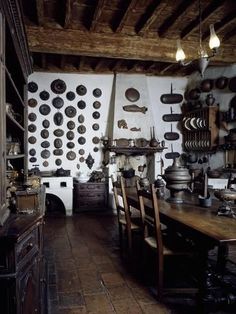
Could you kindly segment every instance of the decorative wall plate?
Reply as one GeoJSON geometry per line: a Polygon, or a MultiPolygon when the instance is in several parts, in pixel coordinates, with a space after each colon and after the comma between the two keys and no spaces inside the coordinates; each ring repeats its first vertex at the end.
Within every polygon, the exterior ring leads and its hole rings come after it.
{"type": "Polygon", "coordinates": [[[117,139],[116,142],[117,147],[128,147],[129,145],[129,140],[124,138],[119,138],[121,139],[117,139]]]}
{"type": "Polygon", "coordinates": [[[98,129],[99,131],[99,124],[98,123],[94,123],[92,126],[93,130],[97,131],[98,129]]]}
{"type": "Polygon", "coordinates": [[[59,126],[63,124],[63,116],[61,112],[57,112],[54,116],[53,118],[55,125],[59,126]]]}
{"type": "Polygon", "coordinates": [[[39,107],[39,112],[43,115],[48,115],[50,113],[51,109],[47,104],[44,104],[39,107]]]}
{"type": "Polygon", "coordinates": [[[48,167],[49,165],[48,161],[44,161],[43,164],[44,167],[48,167]]]}
{"type": "Polygon", "coordinates": [[[62,108],[63,104],[64,106],[64,101],[61,97],[57,96],[59,97],[55,97],[52,101],[53,106],[58,109],[62,108]]]}
{"type": "Polygon", "coordinates": [[[54,80],[51,84],[51,90],[56,94],[60,94],[64,93],[66,89],[66,85],[64,81],[60,79],[58,79],[54,80]]]}
{"type": "Polygon", "coordinates": [[[60,137],[64,135],[64,130],[60,129],[55,129],[57,130],[54,130],[53,134],[58,137],[60,137]]]}
{"type": "Polygon", "coordinates": [[[99,109],[101,107],[101,103],[99,101],[95,101],[93,104],[93,108],[95,109],[99,109]]]}
{"type": "Polygon", "coordinates": [[[41,144],[42,149],[43,148],[47,148],[50,147],[50,142],[48,141],[43,141],[41,144]]]}
{"type": "Polygon", "coordinates": [[[78,164],[76,165],[77,169],[80,169],[80,164],[78,164]]]}
{"type": "Polygon", "coordinates": [[[74,160],[76,157],[76,153],[74,151],[70,151],[66,154],[66,158],[69,160],[74,160]]]}
{"type": "Polygon", "coordinates": [[[66,116],[71,118],[74,117],[75,117],[77,111],[76,110],[73,106],[68,106],[65,110],[65,112],[66,116]]]}
{"type": "Polygon", "coordinates": [[[75,144],[72,142],[68,142],[67,145],[68,148],[71,149],[75,147],[75,144]]]}
{"type": "Polygon", "coordinates": [[[83,109],[85,109],[86,105],[86,103],[82,100],[80,100],[77,104],[78,108],[82,110],[83,109]]]}
{"type": "Polygon", "coordinates": [[[74,138],[74,132],[72,131],[68,131],[66,134],[67,139],[69,140],[73,140],[74,138]]]}
{"type": "Polygon", "coordinates": [[[97,111],[95,111],[95,113],[94,111],[92,115],[94,119],[99,119],[100,117],[100,113],[97,111]]]}
{"type": "Polygon", "coordinates": [[[80,157],[79,160],[81,163],[84,162],[85,158],[84,160],[84,157],[80,157]]]}
{"type": "Polygon", "coordinates": [[[31,113],[28,115],[28,119],[32,122],[36,121],[37,117],[38,116],[34,113],[31,113]]]}
{"type": "Polygon", "coordinates": [[[85,154],[85,150],[83,149],[79,149],[79,153],[80,155],[84,155],[85,154]]]}
{"type": "Polygon", "coordinates": [[[140,94],[138,90],[134,88],[128,88],[125,92],[125,97],[131,102],[135,102],[139,100],[140,96],[140,94]]]}
{"type": "Polygon", "coordinates": [[[62,160],[60,159],[56,159],[55,162],[56,165],[59,166],[62,164],[62,160]]]}
{"type": "Polygon", "coordinates": [[[67,127],[67,128],[71,130],[75,128],[75,124],[74,121],[70,120],[69,122],[68,120],[67,127]]]}
{"type": "Polygon", "coordinates": [[[45,89],[43,92],[42,90],[39,94],[39,97],[43,100],[45,101],[49,99],[50,95],[49,94],[45,89]]]}
{"type": "Polygon", "coordinates": [[[84,117],[82,114],[78,116],[78,122],[83,123],[84,123],[85,118],[84,117]]]}
{"type": "Polygon", "coordinates": [[[149,141],[144,138],[140,138],[136,140],[136,146],[139,147],[146,147],[149,143],[149,141]]]}
{"type": "Polygon", "coordinates": [[[98,152],[99,150],[99,148],[98,147],[94,147],[93,150],[94,152],[98,152]]]}
{"type": "Polygon", "coordinates": [[[54,148],[53,153],[55,156],[63,155],[63,150],[61,149],[55,149],[54,148]]]}
{"type": "Polygon", "coordinates": [[[40,134],[41,134],[41,137],[45,139],[49,137],[49,131],[47,129],[43,129],[40,134]]]}
{"type": "Polygon", "coordinates": [[[81,96],[85,95],[87,92],[87,88],[83,85],[78,85],[76,89],[77,94],[81,96]]]}
{"type": "Polygon", "coordinates": [[[31,144],[35,144],[37,140],[36,137],[32,136],[31,135],[28,139],[28,142],[31,144]]]}
{"type": "Polygon", "coordinates": [[[60,138],[56,138],[54,141],[54,144],[55,148],[61,148],[63,144],[62,140],[60,138]]]}
{"type": "Polygon", "coordinates": [[[28,160],[32,163],[33,163],[37,161],[37,158],[36,157],[32,157],[28,160]]]}
{"type": "Polygon", "coordinates": [[[228,78],[224,76],[223,76],[221,77],[220,77],[215,80],[215,84],[216,88],[221,89],[223,89],[227,87],[228,83],[228,78]]]}
{"type": "Polygon", "coordinates": [[[37,83],[36,83],[32,81],[28,83],[28,91],[32,93],[33,93],[37,92],[38,88],[38,87],[37,83]]]}
{"type": "Polygon", "coordinates": [[[70,101],[71,101],[75,99],[75,93],[71,91],[69,91],[68,93],[67,91],[66,98],[70,101]]]}
{"type": "Polygon", "coordinates": [[[95,97],[99,97],[103,94],[102,93],[101,89],[97,88],[93,90],[93,96],[95,97]]]}
{"type": "Polygon", "coordinates": [[[80,145],[84,145],[86,143],[86,139],[85,138],[81,136],[81,137],[78,138],[78,142],[80,145]]]}
{"type": "Polygon", "coordinates": [[[41,157],[45,159],[49,158],[51,153],[50,152],[49,150],[45,149],[41,152],[41,157]]]}
{"type": "Polygon", "coordinates": [[[38,104],[36,99],[32,98],[31,97],[28,101],[28,105],[33,108],[37,106],[37,104],[38,104]]]}
{"type": "Polygon", "coordinates": [[[93,137],[92,140],[92,141],[94,144],[98,144],[100,141],[101,140],[97,137],[93,137]]]}
{"type": "Polygon", "coordinates": [[[35,124],[29,124],[28,127],[28,131],[33,133],[33,132],[37,131],[35,130],[37,129],[35,124]]]}
{"type": "Polygon", "coordinates": [[[29,150],[29,155],[31,156],[35,156],[36,154],[36,150],[33,148],[29,150]]]}
{"type": "Polygon", "coordinates": [[[78,133],[80,134],[84,134],[86,131],[86,127],[84,125],[80,125],[77,129],[78,133]]]}
{"type": "Polygon", "coordinates": [[[49,120],[45,119],[44,121],[43,119],[42,126],[45,128],[49,128],[50,124],[49,120]]]}

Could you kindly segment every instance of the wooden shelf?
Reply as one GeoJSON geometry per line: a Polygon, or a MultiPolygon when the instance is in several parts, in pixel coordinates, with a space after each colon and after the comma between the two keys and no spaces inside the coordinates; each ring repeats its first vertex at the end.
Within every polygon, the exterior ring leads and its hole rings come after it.
{"type": "Polygon", "coordinates": [[[19,128],[20,130],[24,132],[25,130],[11,115],[7,113],[6,112],[6,117],[7,117],[9,121],[19,128]]]}
{"type": "Polygon", "coordinates": [[[15,83],[12,78],[11,75],[6,66],[5,65],[5,69],[7,76],[7,77],[9,80],[11,84],[11,86],[17,96],[20,103],[24,108],[25,106],[24,102],[17,88],[15,83]]]}
{"type": "Polygon", "coordinates": [[[8,155],[7,154],[6,159],[18,159],[26,157],[25,156],[25,154],[19,154],[15,155],[8,155]]]}
{"type": "Polygon", "coordinates": [[[117,147],[109,146],[105,148],[105,149],[115,153],[117,154],[132,155],[146,155],[153,154],[158,152],[162,152],[165,149],[167,149],[167,147],[117,147]]]}

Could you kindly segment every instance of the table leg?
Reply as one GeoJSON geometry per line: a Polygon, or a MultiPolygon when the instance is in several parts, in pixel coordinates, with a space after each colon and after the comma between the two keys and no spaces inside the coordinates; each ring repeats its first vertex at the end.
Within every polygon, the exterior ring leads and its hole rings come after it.
{"type": "Polygon", "coordinates": [[[217,258],[216,271],[219,277],[221,278],[224,274],[226,266],[228,254],[228,246],[227,244],[223,244],[218,247],[218,254],[217,258]]]}

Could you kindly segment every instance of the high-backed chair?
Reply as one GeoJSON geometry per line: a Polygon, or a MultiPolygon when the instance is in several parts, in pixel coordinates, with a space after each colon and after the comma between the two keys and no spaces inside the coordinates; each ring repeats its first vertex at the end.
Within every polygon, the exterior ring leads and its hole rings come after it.
{"type": "Polygon", "coordinates": [[[113,175],[111,178],[113,187],[114,199],[117,212],[119,230],[120,244],[122,250],[123,244],[123,232],[125,231],[127,235],[128,249],[129,253],[131,253],[132,249],[132,244],[133,232],[141,231],[142,227],[142,222],[141,217],[142,216],[133,218],[131,214],[130,207],[128,204],[127,200],[125,187],[124,178],[122,177],[119,178],[119,181],[115,181],[113,177],[113,175]]]}
{"type": "Polygon", "coordinates": [[[159,207],[155,189],[153,184],[150,185],[149,191],[141,189],[138,180],[136,184],[137,188],[137,192],[139,200],[140,208],[143,218],[143,236],[144,244],[156,253],[157,280],[157,297],[160,301],[165,293],[189,293],[194,294],[199,290],[196,288],[165,288],[163,280],[164,273],[165,259],[168,256],[190,256],[195,253],[191,248],[187,249],[185,245],[182,251],[180,247],[173,249],[174,245],[170,248],[165,244],[161,228],[161,225],[159,213],[159,207]],[[148,207],[144,205],[148,203],[148,207]]]}

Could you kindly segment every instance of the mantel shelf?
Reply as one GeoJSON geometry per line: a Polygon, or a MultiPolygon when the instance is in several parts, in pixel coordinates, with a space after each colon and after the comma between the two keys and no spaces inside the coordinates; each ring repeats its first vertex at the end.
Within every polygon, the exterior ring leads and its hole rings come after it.
{"type": "Polygon", "coordinates": [[[158,152],[162,152],[165,149],[167,149],[167,147],[129,147],[123,147],[107,146],[109,147],[105,147],[105,149],[111,152],[113,152],[117,154],[132,155],[146,155],[153,154],[158,152]]]}

